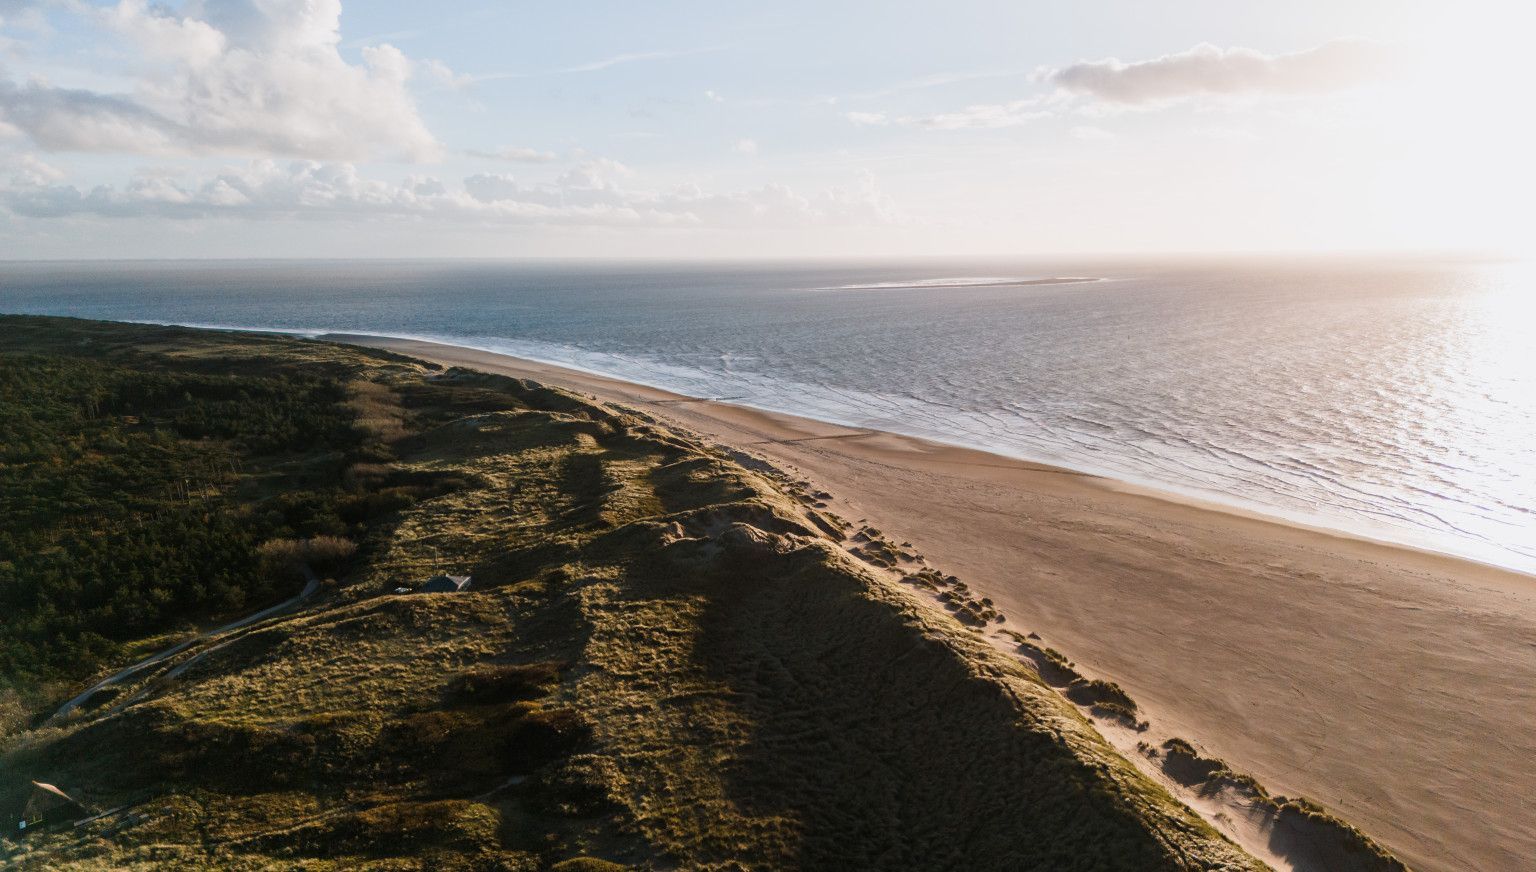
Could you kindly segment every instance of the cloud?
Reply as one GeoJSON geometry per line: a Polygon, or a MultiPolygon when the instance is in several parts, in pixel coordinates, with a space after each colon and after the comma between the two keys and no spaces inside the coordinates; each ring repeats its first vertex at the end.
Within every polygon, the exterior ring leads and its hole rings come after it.
{"type": "MultiPolygon", "coordinates": [[[[953,111],[926,115],[895,115],[882,111],[846,112],[849,122],[864,126],[911,126],[934,130],[999,129],[1072,114],[1102,115],[1121,107],[1157,108],[1192,99],[1311,95],[1343,90],[1379,76],[1390,65],[1391,53],[1385,45],[1362,40],[1334,40],[1304,51],[1270,56],[1248,48],[1222,48],[1208,44],[1146,61],[1127,63],[1111,59],[1037,71],[1032,80],[1056,90],[1005,103],[977,104],[953,111]]],[[[1073,135],[1081,139],[1095,136],[1085,128],[1074,128],[1073,135]]]]}
{"type": "Polygon", "coordinates": [[[190,4],[180,13],[140,0],[122,0],[111,7],[71,7],[133,52],[136,80],[131,93],[106,93],[53,86],[47,82],[0,83],[0,119],[48,150],[158,154],[242,154],[340,159],[395,158],[431,161],[441,149],[420,117],[407,87],[417,65],[392,45],[365,46],[362,65],[347,63],[338,52],[340,0],[206,0],[190,4]]]}
{"type": "Polygon", "coordinates": [[[606,158],[596,158],[585,162],[561,174],[556,180],[556,185],[569,189],[598,189],[616,187],[616,179],[633,177],[636,173],[630,167],[618,161],[606,158]]]}
{"type": "Polygon", "coordinates": [[[751,190],[717,194],[707,194],[694,185],[681,186],[654,199],[657,208],[670,212],[683,211],[703,226],[744,228],[819,226],[874,226],[906,223],[906,219],[879,190],[871,174],[863,173],[853,187],[833,187],[807,197],[782,184],[768,184],[751,190]]]}
{"type": "Polygon", "coordinates": [[[713,90],[705,90],[703,93],[707,101],[715,103],[725,103],[725,98],[717,92],[713,90]]]}
{"type": "Polygon", "coordinates": [[[756,155],[758,152],[758,144],[754,139],[748,138],[740,138],[733,144],[732,149],[736,153],[744,155],[756,155]]]}
{"type": "Polygon", "coordinates": [[[456,90],[468,87],[474,83],[474,77],[470,75],[457,73],[446,63],[437,59],[427,59],[417,64],[421,77],[444,88],[456,90]]]}
{"type": "Polygon", "coordinates": [[[87,191],[57,182],[57,176],[18,173],[9,187],[0,188],[0,204],[17,216],[41,219],[73,217],[199,219],[225,218],[266,219],[433,220],[518,225],[748,228],[891,224],[904,220],[867,174],[855,186],[829,189],[807,196],[779,184],[727,193],[708,193],[691,184],[660,192],[629,190],[618,183],[632,172],[614,161],[594,160],[561,174],[553,183],[524,184],[508,174],[481,173],[469,176],[456,188],[428,175],[393,183],[364,177],[352,164],[300,161],[283,164],[264,158],[199,181],[185,182],[157,175],[139,175],[121,187],[101,185],[87,191]]]}
{"type": "MultiPolygon", "coordinates": [[[[0,0],[0,28],[11,28],[18,27],[41,33],[49,32],[50,28],[43,12],[43,0],[0,0]]],[[[11,47],[14,43],[4,37],[0,37],[0,49],[11,47]]]]}
{"type": "Polygon", "coordinates": [[[186,127],[123,96],[98,94],[90,91],[58,88],[35,82],[19,87],[9,82],[0,82],[0,121],[28,137],[42,149],[58,151],[126,151],[142,153],[164,153],[172,151],[191,134],[186,127]]]}
{"type": "Polygon", "coordinates": [[[474,200],[481,203],[492,203],[517,200],[527,196],[527,192],[516,182],[515,177],[509,174],[491,173],[482,173],[467,177],[464,181],[465,191],[474,200]]]}
{"type": "Polygon", "coordinates": [[[11,172],[11,185],[23,187],[30,186],[44,186],[61,180],[66,177],[63,171],[47,163],[35,155],[23,153],[19,154],[0,156],[0,170],[11,172]]]}
{"type": "Polygon", "coordinates": [[[484,159],[518,163],[548,163],[558,160],[558,155],[552,152],[522,147],[508,147],[492,150],[478,150],[470,149],[465,151],[466,155],[484,159]]]}
{"type": "Polygon", "coordinates": [[[1115,59],[1079,63],[1050,72],[1047,80],[1068,92],[1111,103],[1133,105],[1164,103],[1201,97],[1318,94],[1350,88],[1380,74],[1387,60],[1387,52],[1380,44],[1359,40],[1334,40],[1304,51],[1270,56],[1248,48],[1224,48],[1204,43],[1186,51],[1129,64],[1115,59]]]}

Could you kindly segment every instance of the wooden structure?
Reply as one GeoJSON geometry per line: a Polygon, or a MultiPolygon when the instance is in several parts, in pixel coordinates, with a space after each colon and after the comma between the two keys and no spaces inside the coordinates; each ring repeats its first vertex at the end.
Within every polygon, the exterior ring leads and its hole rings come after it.
{"type": "Polygon", "coordinates": [[[33,781],[33,790],[24,807],[17,828],[19,833],[36,828],[69,823],[91,815],[88,809],[54,785],[33,781]]]}

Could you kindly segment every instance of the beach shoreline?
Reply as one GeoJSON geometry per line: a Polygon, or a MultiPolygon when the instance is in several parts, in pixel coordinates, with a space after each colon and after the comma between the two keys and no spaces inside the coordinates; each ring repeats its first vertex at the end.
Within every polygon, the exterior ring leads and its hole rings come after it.
{"type": "MultiPolygon", "coordinates": [[[[1228,495],[1181,482],[1142,476],[1124,469],[1002,444],[989,444],[894,421],[871,425],[833,413],[762,402],[759,397],[705,395],[634,372],[617,372],[516,347],[500,349],[493,340],[478,345],[474,339],[423,334],[362,333],[346,329],[254,327],[237,324],[149,320],[127,322],[242,332],[270,333],[316,339],[331,338],[363,344],[399,342],[470,351],[549,368],[555,373],[575,373],[593,378],[596,385],[642,388],[689,401],[707,401],[793,419],[843,427],[950,448],[972,451],[1011,463],[1023,463],[1095,479],[1106,487],[1121,489],[1152,498],[1306,530],[1319,535],[1334,536],[1448,558],[1490,568],[1498,575],[1509,573],[1536,581],[1536,557],[1500,543],[1371,520],[1360,516],[1348,518],[1290,508],[1247,495],[1228,495]]],[[[1088,282],[1114,281],[1102,278],[1037,279],[1029,283],[1088,282]]]]}
{"type": "Polygon", "coordinates": [[[322,339],[376,347],[440,363],[527,378],[639,409],[723,444],[755,453],[826,490],[832,510],[884,530],[996,602],[1016,630],[1036,632],[1095,676],[1117,681],[1161,726],[1253,775],[1275,792],[1313,797],[1369,833],[1419,869],[1506,868],[1536,853],[1536,835],[1523,830],[1510,805],[1536,788],[1536,742],[1523,727],[1536,685],[1536,578],[1450,555],[1308,526],[1089,474],[926,440],[690,397],[558,365],[419,340],[331,333],[322,339]]]}
{"type": "Polygon", "coordinates": [[[743,402],[738,398],[694,396],[667,387],[568,363],[428,338],[346,332],[307,331],[300,333],[277,328],[266,329],[186,324],[195,329],[232,330],[240,332],[266,332],[394,350],[417,358],[432,359],[434,350],[441,354],[473,354],[535,370],[552,378],[569,378],[570,388],[598,396],[605,390],[624,390],[646,398],[646,402],[704,404],[755,413],[804,427],[832,427],[890,440],[905,440],[927,451],[961,451],[980,456],[971,463],[996,462],[1049,474],[1075,477],[1092,486],[1145,499],[1163,501],[1185,508],[1212,512],[1262,524],[1293,528],[1312,536],[1332,537],[1369,546],[1408,552],[1428,560],[1446,560],[1456,572],[1471,571],[1495,585],[1536,586],[1536,571],[1506,564],[1425,541],[1407,541],[1360,530],[1328,525],[1325,521],[1284,514],[1279,509],[1238,501],[1227,501],[1167,483],[1140,480],[1110,472],[1025,456],[996,447],[971,445],[939,436],[893,431],[743,402]]]}

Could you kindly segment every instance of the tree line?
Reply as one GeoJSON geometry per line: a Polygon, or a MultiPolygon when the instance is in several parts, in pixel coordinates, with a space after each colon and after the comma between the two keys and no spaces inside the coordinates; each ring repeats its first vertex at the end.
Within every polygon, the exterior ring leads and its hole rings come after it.
{"type": "Polygon", "coordinates": [[[342,472],[366,448],[347,406],[347,386],[339,374],[246,358],[235,373],[203,372],[170,356],[136,355],[129,359],[81,357],[0,347],[0,614],[0,687],[82,677],[116,655],[123,643],[205,618],[251,610],[291,594],[294,581],[270,570],[257,553],[262,543],[273,539],[352,535],[367,518],[352,507],[365,498],[344,488],[342,472]]]}

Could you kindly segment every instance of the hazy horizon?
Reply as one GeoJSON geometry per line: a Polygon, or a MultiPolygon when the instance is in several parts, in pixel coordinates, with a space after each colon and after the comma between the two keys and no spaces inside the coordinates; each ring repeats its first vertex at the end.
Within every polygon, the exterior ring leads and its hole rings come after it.
{"type": "Polygon", "coordinates": [[[497,351],[702,397],[732,397],[741,404],[838,423],[901,432],[1144,483],[1533,571],[1536,554],[1525,547],[1528,455],[1518,437],[1536,418],[1536,405],[1521,376],[1531,368],[1518,333],[1528,321],[1529,264],[1419,258],[1090,257],[999,260],[918,258],[773,261],[416,260],[15,262],[0,270],[0,311],[222,328],[395,336],[497,351]],[[1050,278],[1096,277],[1098,281],[1041,282],[1050,278]]]}
{"type": "Polygon", "coordinates": [[[199,263],[282,262],[309,263],[338,262],[453,262],[522,263],[690,265],[713,266],[736,263],[758,265],[784,264],[917,265],[932,263],[935,267],[1059,261],[1085,264],[1127,262],[1141,263],[1298,259],[1322,262],[1399,260],[1410,262],[1522,263],[1536,259],[1527,255],[1471,250],[1382,249],[1378,250],[1239,250],[1192,251],[1064,251],[904,254],[786,254],[753,256],[741,254],[703,255],[583,254],[533,254],[389,255],[365,256],[307,255],[152,256],[44,257],[3,257],[0,263],[19,264],[199,263]]]}
{"type": "Polygon", "coordinates": [[[397,2],[344,5],[336,0],[191,0],[175,3],[10,0],[0,4],[0,259],[360,257],[668,259],[1069,255],[1468,252],[1523,258],[1532,252],[1515,211],[1533,195],[1530,124],[1518,108],[1530,11],[1492,2],[1449,7],[1363,2],[1258,8],[1210,1],[1157,9],[1125,1],[1071,9],[993,2],[809,5],[724,10],[692,3],[514,8],[465,3],[446,13],[397,2]]]}

